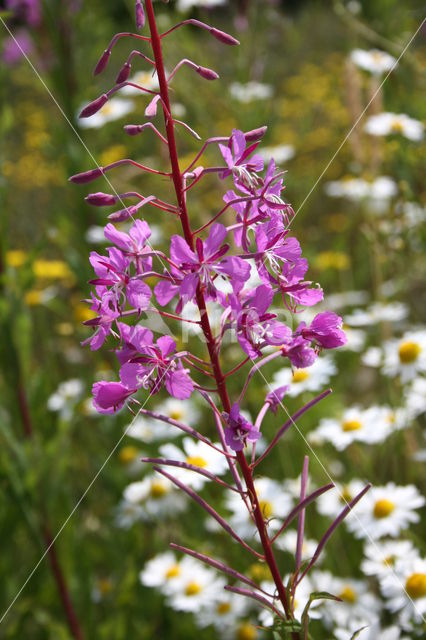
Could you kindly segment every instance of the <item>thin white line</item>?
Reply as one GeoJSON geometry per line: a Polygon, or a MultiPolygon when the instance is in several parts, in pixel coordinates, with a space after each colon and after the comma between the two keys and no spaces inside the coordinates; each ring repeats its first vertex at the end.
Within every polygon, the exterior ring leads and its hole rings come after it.
{"type": "Polygon", "coordinates": [[[324,169],[295,213],[287,228],[289,228],[298,214],[312,194],[333,162],[365,114],[371,104],[374,100],[389,77],[421,29],[426,20],[426,18],[424,18],[415,32],[407,43],[399,56],[373,95],[368,103],[344,138],[339,147],[329,161],[324,169]]]}
{"type": "MultiPolygon", "coordinates": [[[[1,624],[23,591],[54,544],[92,487],[130,429],[139,415],[141,410],[144,408],[152,396],[152,391],[151,391],[128,426],[107,457],[76,504],[43,554],[25,581],[0,619],[0,624],[1,624]]],[[[171,362],[164,372],[160,380],[161,381],[165,376],[171,365],[171,362]]]]}
{"type": "MultiPolygon", "coordinates": [[[[45,89],[76,136],[98,169],[101,169],[101,167],[64,111],[45,82],[42,77],[16,39],[10,29],[2,18],[0,17],[1,22],[18,48],[45,89]]],[[[128,208],[111,182],[106,174],[102,172],[102,175],[109,186],[114,193],[125,210],[128,210],[128,208]]],[[[173,276],[165,264],[160,256],[156,256],[159,260],[163,267],[170,276],[175,283],[175,280],[173,276]]],[[[146,243],[154,252],[154,249],[147,238],[146,243]]],[[[135,220],[132,214],[130,214],[130,218],[135,222],[135,220]]]]}
{"type": "MultiPolygon", "coordinates": [[[[393,575],[393,576],[399,584],[416,611],[423,621],[425,621],[425,619],[417,608],[415,603],[406,590],[405,586],[402,582],[386,559],[381,553],[380,549],[369,533],[367,528],[361,522],[353,508],[349,511],[348,515],[352,514],[359,524],[382,561],[385,560],[384,565],[393,575]]],[[[349,503],[338,488],[336,483],[320,459],[295,422],[292,418],[287,409],[280,399],[278,402],[288,417],[291,423],[317,461],[327,477],[333,483],[341,501],[349,507],[349,503]]],[[[267,380],[260,368],[255,369],[262,377],[271,392],[273,389],[267,380]]],[[[251,358],[254,365],[255,361],[251,358]]]]}

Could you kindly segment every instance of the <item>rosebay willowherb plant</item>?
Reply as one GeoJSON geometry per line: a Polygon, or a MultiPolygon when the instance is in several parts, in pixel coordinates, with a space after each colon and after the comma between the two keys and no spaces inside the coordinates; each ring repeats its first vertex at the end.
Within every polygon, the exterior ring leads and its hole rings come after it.
{"type": "Polygon", "coordinates": [[[244,550],[267,564],[276,591],[268,593],[252,580],[216,559],[178,545],[172,546],[227,574],[233,581],[242,582],[244,587],[229,585],[225,588],[254,600],[274,613],[276,633],[283,637],[308,638],[309,608],[313,600],[329,594],[311,594],[301,620],[294,619],[296,588],[315,563],[330,535],[366,490],[367,486],[342,512],[325,533],[310,561],[302,564],[302,548],[306,507],[333,485],[329,484],[307,495],[308,459],[304,460],[299,501],[273,534],[254,485],[257,469],[297,418],[327,395],[329,390],[319,395],[278,428],[270,444],[256,456],[256,443],[260,437],[263,419],[270,412],[276,414],[288,387],[281,387],[268,393],[253,425],[241,412],[253,375],[276,358],[288,360],[293,368],[309,368],[324,350],[345,344],[341,318],[331,312],[318,313],[309,326],[301,321],[295,330],[279,320],[270,308],[280,300],[294,322],[297,312],[323,300],[321,287],[304,279],[308,266],[297,239],[289,235],[289,225],[295,212],[282,198],[283,176],[272,159],[265,169],[262,157],[255,152],[267,127],[245,132],[234,130],[230,136],[208,138],[187,168],[180,167],[174,127],[179,126],[200,139],[188,124],[174,118],[169,99],[169,83],[184,64],[206,80],[218,79],[217,73],[188,59],[181,60],[170,74],[166,75],[161,42],[178,28],[188,24],[204,30],[225,45],[238,45],[235,37],[197,20],[185,20],[159,35],[152,0],[136,1],[136,24],[139,31],[145,26],[145,10],[150,34],[122,33],[115,35],[95,67],[95,74],[101,73],[108,65],[114,45],[122,38],[130,38],[152,51],[132,51],[118,74],[115,86],[85,107],[79,117],[89,117],[104,107],[110,96],[129,84],[149,96],[145,123],[124,126],[131,137],[149,129],[167,149],[171,166],[162,172],[127,158],[71,177],[71,181],[78,184],[93,182],[115,167],[130,164],[145,172],[170,179],[170,202],[134,191],[120,194],[92,193],[85,199],[94,206],[121,205],[105,227],[105,236],[112,244],[105,256],[93,252],[89,258],[96,274],[90,307],[98,314],[86,323],[95,330],[87,342],[96,351],[107,341],[115,341],[117,358],[120,365],[119,382],[101,381],[93,385],[94,405],[99,412],[111,414],[124,408],[170,424],[220,452],[226,459],[232,480],[227,483],[198,465],[164,458],[143,459],[203,507],[244,550]],[[259,534],[252,546],[243,540],[223,517],[197,493],[172,474],[176,466],[197,473],[239,494],[259,534]],[[182,400],[199,393],[210,409],[220,442],[218,447],[203,433],[187,425],[144,408],[137,398],[144,391],[154,395],[164,388],[172,396],[182,400]],[[208,174],[233,182],[219,210],[199,229],[193,230],[187,200],[191,191],[208,174]],[[175,323],[195,323],[204,336],[205,354],[194,353],[192,344],[179,351],[173,335],[163,335],[154,341],[153,333],[140,322],[143,312],[149,311],[175,323]],[[143,207],[153,207],[176,219],[176,234],[171,237],[169,255],[153,248],[149,242],[151,231],[147,221],[134,218],[143,207]],[[274,551],[274,542],[295,518],[298,526],[294,571],[285,584],[274,551]],[[129,81],[132,60],[138,56],[157,74],[159,89],[149,89],[129,81]],[[232,331],[242,350],[241,362],[226,372],[224,338],[232,331]],[[227,383],[244,367],[250,368],[238,396],[231,399],[227,383]],[[219,160],[217,166],[205,167],[198,164],[207,147],[217,146],[219,160]],[[207,302],[222,310],[218,329],[213,330],[207,302]],[[181,315],[187,302],[195,302],[199,312],[198,320],[181,315]],[[128,233],[120,230],[113,224],[132,219],[128,233]],[[164,117],[164,132],[152,122],[158,112],[164,117]],[[136,204],[125,206],[126,199],[136,200],[136,204]]]}

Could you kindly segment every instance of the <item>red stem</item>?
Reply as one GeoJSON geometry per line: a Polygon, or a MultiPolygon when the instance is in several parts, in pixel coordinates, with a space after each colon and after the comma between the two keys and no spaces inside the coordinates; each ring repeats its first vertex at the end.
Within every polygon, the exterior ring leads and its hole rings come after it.
{"type": "MultiPolygon", "coordinates": [[[[151,36],[151,43],[155,59],[160,89],[160,94],[166,108],[164,114],[172,171],[172,176],[178,204],[184,237],[191,249],[195,248],[185,198],[183,178],[180,169],[172,119],[167,115],[166,111],[170,112],[170,103],[162,53],[161,42],[156,23],[152,0],[146,0],[146,10],[151,36]]],[[[244,478],[252,506],[254,519],[259,533],[266,560],[268,565],[287,618],[292,618],[285,587],[284,587],[269,538],[259,501],[256,493],[251,469],[242,452],[237,452],[236,456],[244,478]]],[[[224,410],[229,413],[231,409],[231,403],[229,398],[224,375],[221,368],[216,342],[213,336],[210,324],[204,294],[199,284],[196,295],[197,304],[200,312],[201,324],[206,341],[215,379],[217,384],[217,388],[224,410]]]]}

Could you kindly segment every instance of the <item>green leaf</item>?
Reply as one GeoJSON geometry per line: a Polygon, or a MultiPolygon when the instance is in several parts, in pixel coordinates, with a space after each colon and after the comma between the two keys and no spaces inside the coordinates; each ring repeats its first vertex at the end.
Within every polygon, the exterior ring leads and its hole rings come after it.
{"type": "Polygon", "coordinates": [[[339,602],[342,600],[338,597],[333,595],[327,592],[312,592],[302,614],[301,621],[301,628],[304,632],[304,638],[306,639],[308,636],[309,610],[312,603],[316,600],[333,600],[339,602]]]}

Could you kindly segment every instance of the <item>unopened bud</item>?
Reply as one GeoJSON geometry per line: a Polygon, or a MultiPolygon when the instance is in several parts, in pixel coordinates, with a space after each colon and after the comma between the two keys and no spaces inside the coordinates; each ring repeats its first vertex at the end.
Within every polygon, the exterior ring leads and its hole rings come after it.
{"type": "Polygon", "coordinates": [[[81,118],[86,118],[91,116],[98,112],[105,104],[108,100],[107,94],[103,94],[95,100],[88,104],[81,112],[79,116],[81,118]]]}
{"type": "Polygon", "coordinates": [[[145,15],[143,7],[141,0],[136,0],[135,8],[136,26],[138,30],[140,30],[144,27],[145,23],[145,15]]]}
{"type": "Polygon", "coordinates": [[[133,136],[138,135],[141,131],[141,125],[126,125],[125,124],[124,129],[128,135],[133,136]]]}
{"type": "Polygon", "coordinates": [[[214,71],[208,68],[202,66],[198,66],[196,70],[197,73],[202,77],[207,80],[215,80],[219,78],[219,75],[214,71]]]}
{"type": "Polygon", "coordinates": [[[109,215],[108,218],[114,222],[121,222],[127,220],[128,218],[133,216],[137,214],[137,207],[133,205],[129,207],[121,210],[120,210],[109,215]]]}
{"type": "Polygon", "coordinates": [[[116,80],[116,84],[119,84],[125,82],[129,77],[131,69],[131,64],[127,62],[126,62],[120,70],[117,76],[116,80]]]}
{"type": "Polygon", "coordinates": [[[107,65],[111,54],[111,50],[107,49],[103,53],[98,61],[96,65],[93,73],[94,75],[98,75],[99,73],[103,72],[107,65]]]}
{"type": "Polygon", "coordinates": [[[262,139],[265,134],[267,130],[267,126],[264,126],[244,133],[245,138],[247,142],[256,142],[262,139]]]}
{"type": "Polygon", "coordinates": [[[82,184],[90,182],[94,180],[103,175],[103,167],[98,167],[98,168],[77,174],[74,175],[69,178],[69,182],[70,181],[77,184],[82,184]]]}
{"type": "Polygon", "coordinates": [[[97,193],[88,194],[85,199],[87,203],[96,206],[109,206],[115,204],[117,200],[116,196],[109,194],[101,192],[95,192],[97,193]]]}
{"type": "Polygon", "coordinates": [[[238,40],[229,34],[215,28],[212,28],[210,31],[211,35],[217,39],[221,42],[228,45],[239,45],[240,43],[238,40]]]}

